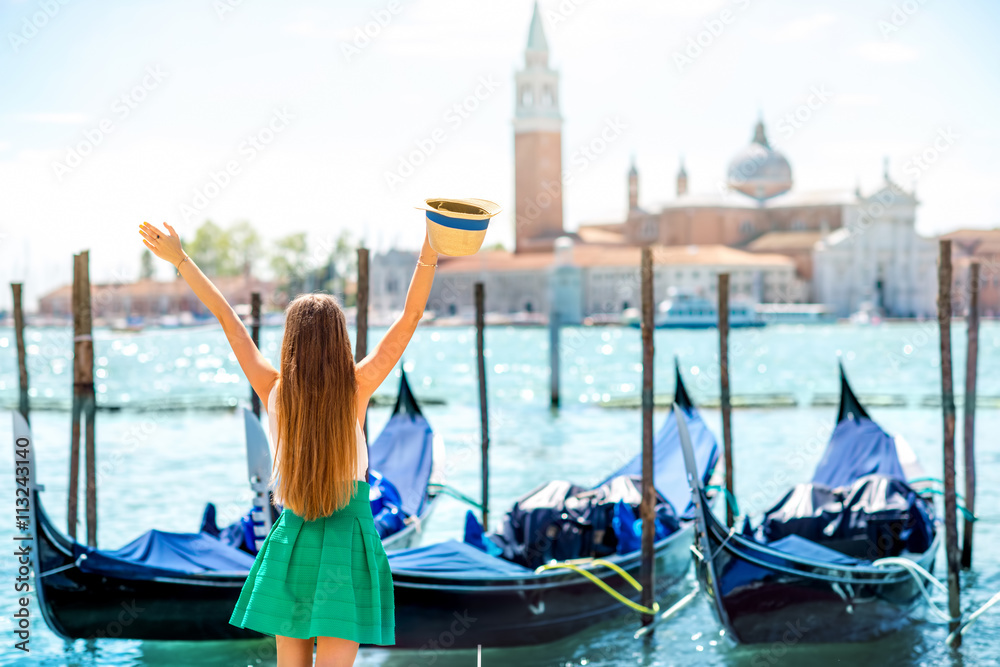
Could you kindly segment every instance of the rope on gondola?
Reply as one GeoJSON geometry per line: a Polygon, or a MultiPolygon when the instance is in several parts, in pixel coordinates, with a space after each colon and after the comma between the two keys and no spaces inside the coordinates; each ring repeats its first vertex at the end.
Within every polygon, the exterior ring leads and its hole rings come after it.
{"type": "Polygon", "coordinates": [[[566,561],[562,562],[554,562],[542,565],[535,569],[535,574],[554,569],[568,569],[582,575],[621,603],[638,612],[651,615],[659,612],[659,605],[654,600],[652,608],[646,607],[629,599],[587,570],[579,566],[578,563],[585,563],[593,565],[603,565],[617,573],[637,591],[642,591],[643,586],[617,564],[597,557],[596,559],[580,559],[573,562],[566,561]]]}
{"type": "Polygon", "coordinates": [[[985,604],[968,616],[967,620],[962,623],[956,630],[948,635],[946,642],[949,646],[954,646],[957,639],[986,611],[994,605],[1000,602],[1000,591],[985,604]]]}
{"type": "MultiPolygon", "coordinates": [[[[973,522],[977,521],[979,519],[960,502],[956,502],[956,507],[968,521],[973,522]]],[[[926,488],[921,491],[944,496],[944,490],[933,488],[926,488]]],[[[956,494],[960,500],[961,499],[960,495],[956,494]]]]}
{"type": "Polygon", "coordinates": [[[943,592],[947,594],[947,587],[929,572],[918,564],[908,559],[900,557],[887,557],[875,561],[871,564],[876,567],[897,566],[907,571],[914,579],[917,584],[931,611],[940,623],[948,623],[961,620],[951,618],[947,613],[941,610],[931,598],[922,580],[928,581],[943,592]]]}
{"type": "Polygon", "coordinates": [[[468,504],[476,509],[482,509],[482,505],[478,502],[454,488],[444,484],[438,483],[428,483],[428,490],[433,489],[444,494],[452,497],[468,504]]]}
{"type": "Polygon", "coordinates": [[[926,570],[917,564],[907,559],[898,557],[890,557],[874,561],[873,565],[877,567],[895,565],[904,568],[912,575],[925,598],[931,610],[941,623],[961,622],[960,626],[946,638],[946,643],[950,646],[954,646],[959,637],[984,613],[993,606],[1000,602],[1000,591],[996,594],[986,603],[967,616],[963,615],[956,618],[951,617],[937,606],[930,597],[921,579],[925,579],[933,584],[942,592],[947,593],[947,587],[939,580],[926,570]]]}
{"type": "Polygon", "coordinates": [[[725,486],[717,485],[709,485],[705,487],[706,491],[714,490],[723,492],[725,500],[729,505],[732,508],[734,516],[740,516],[738,504],[735,497],[725,486]]]}

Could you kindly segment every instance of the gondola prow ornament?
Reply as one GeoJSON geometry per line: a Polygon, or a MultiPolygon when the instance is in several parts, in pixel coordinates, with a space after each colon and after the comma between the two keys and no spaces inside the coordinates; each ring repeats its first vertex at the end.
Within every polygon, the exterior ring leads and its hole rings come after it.
{"type": "Polygon", "coordinates": [[[487,200],[469,198],[461,199],[431,198],[424,201],[426,205],[416,207],[426,211],[426,221],[429,244],[434,250],[442,255],[459,256],[475,254],[481,248],[490,219],[502,211],[498,204],[487,200]]]}

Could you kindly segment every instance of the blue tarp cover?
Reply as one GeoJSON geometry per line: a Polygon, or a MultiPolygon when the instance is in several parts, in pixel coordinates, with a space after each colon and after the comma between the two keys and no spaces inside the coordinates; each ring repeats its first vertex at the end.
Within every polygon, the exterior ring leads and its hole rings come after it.
{"type": "Polygon", "coordinates": [[[182,574],[194,574],[210,571],[233,572],[248,572],[254,561],[254,556],[225,544],[218,539],[204,533],[171,533],[153,529],[118,550],[101,550],[77,545],[78,551],[75,555],[86,554],[86,558],[80,560],[80,569],[84,571],[105,573],[124,578],[148,578],[152,576],[166,576],[182,574]]]}
{"type": "MultiPolygon", "coordinates": [[[[672,409],[668,414],[664,423],[654,438],[654,485],[659,492],[667,498],[679,516],[683,516],[692,503],[675,415],[672,409]]],[[[719,453],[715,437],[705,424],[697,409],[682,410],[687,417],[686,421],[699,471],[702,473],[702,482],[707,483],[718,459],[719,453]]],[[[620,475],[641,475],[641,454],[607,477],[601,484],[605,483],[620,475]]]]}
{"type": "Polygon", "coordinates": [[[430,574],[454,577],[483,578],[521,576],[531,575],[533,571],[520,565],[487,554],[473,546],[456,540],[449,541],[388,553],[389,562],[393,573],[409,571],[414,574],[430,574]]]}
{"type": "MultiPolygon", "coordinates": [[[[766,546],[791,556],[843,566],[859,565],[859,561],[815,542],[795,535],[789,535],[766,546]]],[[[727,595],[737,589],[747,586],[754,586],[774,575],[773,571],[740,559],[732,559],[721,573],[719,582],[721,593],[727,595]]],[[[755,556],[767,563],[780,564],[783,559],[776,555],[754,552],[755,556]]]]}
{"type": "Polygon", "coordinates": [[[808,539],[792,534],[767,545],[769,547],[796,557],[840,565],[858,565],[861,561],[808,539]]]}
{"type": "Polygon", "coordinates": [[[392,416],[382,431],[369,448],[369,462],[371,470],[376,470],[387,480],[391,481],[398,492],[402,502],[401,508],[407,516],[417,515],[425,507],[427,486],[430,477],[433,459],[433,433],[427,420],[421,415],[412,416],[404,413],[392,416]]]}
{"type": "Polygon", "coordinates": [[[830,487],[850,486],[858,479],[869,474],[878,474],[901,480],[906,480],[906,476],[899,461],[893,438],[886,433],[874,422],[867,418],[846,419],[838,423],[831,436],[824,454],[815,471],[812,482],[830,487]]]}

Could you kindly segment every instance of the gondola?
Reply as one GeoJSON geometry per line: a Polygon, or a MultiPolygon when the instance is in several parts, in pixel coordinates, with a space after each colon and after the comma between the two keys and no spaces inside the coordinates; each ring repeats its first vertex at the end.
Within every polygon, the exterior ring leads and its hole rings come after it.
{"type": "MultiPolygon", "coordinates": [[[[121,549],[110,551],[85,546],[68,538],[52,524],[41,502],[41,489],[31,464],[29,472],[31,508],[29,516],[33,547],[34,588],[43,618],[52,631],[66,639],[107,637],[150,640],[207,640],[261,637],[259,633],[229,625],[228,621],[255,556],[206,532],[172,533],[151,530],[121,549]]],[[[429,490],[430,480],[438,474],[440,444],[413,398],[404,375],[394,411],[382,433],[371,446],[371,462],[382,466],[385,479],[392,479],[404,503],[418,498],[413,520],[394,537],[399,545],[412,541],[433,508],[435,497],[429,490]]],[[[15,441],[33,443],[29,427],[19,413],[13,413],[15,441]]]]}
{"type": "MultiPolygon", "coordinates": [[[[579,572],[566,569],[534,569],[487,552],[469,542],[469,531],[465,542],[456,540],[389,553],[395,590],[396,619],[395,636],[397,648],[427,649],[431,641],[442,648],[528,646],[554,641],[577,632],[600,621],[633,612],[579,572]]],[[[680,523],[674,532],[655,541],[655,599],[662,599],[689,571],[694,521],[687,516],[691,503],[678,436],[678,416],[671,412],[654,438],[654,483],[658,494],[674,507],[680,523]]],[[[717,443],[689,397],[677,369],[675,397],[682,408],[680,417],[693,437],[699,480],[708,481],[718,459],[717,443]]],[[[580,559],[572,563],[634,602],[641,594],[617,571],[594,560],[580,559]]],[[[605,557],[607,561],[633,578],[638,579],[642,553],[637,549],[605,557]]],[[[638,455],[602,482],[602,486],[627,477],[637,481],[642,469],[638,455]]]]}
{"type": "MultiPolygon", "coordinates": [[[[941,538],[932,504],[904,481],[920,475],[918,462],[904,439],[891,437],[871,419],[851,389],[841,365],[841,397],[836,426],[811,483],[798,485],[765,514],[762,522],[755,529],[747,519],[742,530],[727,529],[708,508],[703,486],[689,451],[686,457],[697,524],[694,558],[698,578],[727,637],[739,644],[850,642],[873,640],[904,627],[924,599],[917,581],[897,560],[876,565],[882,557],[902,558],[931,572],[941,538]]],[[[686,451],[690,440],[682,433],[686,451]]]]}

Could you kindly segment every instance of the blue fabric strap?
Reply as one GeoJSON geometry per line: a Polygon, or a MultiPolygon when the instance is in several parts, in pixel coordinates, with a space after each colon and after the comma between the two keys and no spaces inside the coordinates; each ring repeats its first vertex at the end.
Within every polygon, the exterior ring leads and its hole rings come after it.
{"type": "Polygon", "coordinates": [[[449,228],[470,231],[482,231],[488,228],[489,219],[477,220],[471,220],[459,218],[453,218],[431,211],[427,211],[426,215],[428,219],[436,223],[449,228]]]}

